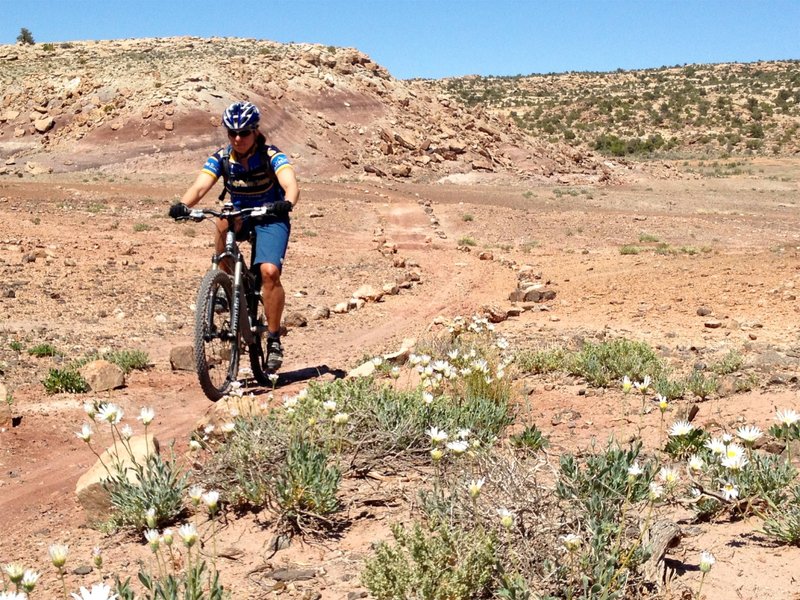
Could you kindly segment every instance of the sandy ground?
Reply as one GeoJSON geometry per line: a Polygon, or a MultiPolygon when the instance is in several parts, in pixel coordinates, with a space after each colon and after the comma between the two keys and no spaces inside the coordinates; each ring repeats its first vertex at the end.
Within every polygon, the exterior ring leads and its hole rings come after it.
{"type": "MultiPolygon", "coordinates": [[[[730,426],[745,420],[767,429],[776,408],[800,409],[797,375],[798,329],[800,161],[758,160],[742,175],[724,178],[689,178],[605,187],[402,185],[382,182],[304,183],[302,202],[293,216],[292,240],[284,276],[288,313],[344,302],[363,283],[377,288],[413,269],[420,273],[420,283],[359,310],[292,329],[285,339],[287,355],[279,394],[297,392],[320,367],[349,370],[368,356],[397,349],[404,338],[424,336],[437,316],[471,315],[489,304],[507,308],[517,278],[508,261],[532,266],[558,295],[541,310],[527,311],[496,326],[517,348],[537,348],[600,336],[622,336],[647,342],[678,364],[706,363],[734,348],[754,363],[775,350],[788,361],[767,367],[754,391],[701,403],[697,423],[730,426]],[[399,268],[377,248],[384,237],[412,267],[399,268]],[[624,245],[637,245],[643,252],[622,255],[624,245]],[[476,244],[469,253],[459,249],[467,237],[476,244]],[[492,252],[494,260],[478,260],[480,251],[492,252]],[[676,252],[656,253],[659,242],[676,252]],[[699,307],[710,308],[710,315],[698,316],[699,307]]],[[[163,215],[188,181],[142,179],[97,174],[0,180],[0,361],[19,424],[0,434],[0,562],[21,561],[46,571],[49,543],[69,542],[75,565],[88,564],[91,547],[103,546],[107,562],[132,575],[149,554],[142,541],[89,528],[73,493],[77,479],[95,460],[75,434],[85,419],[81,406],[86,399],[112,400],[133,416],[141,406],[153,406],[158,414],[151,430],[164,442],[175,439],[177,451],[184,451],[190,431],[209,409],[192,373],[170,370],[170,349],[191,342],[194,295],[211,253],[209,224],[175,224],[163,215]],[[130,375],[124,388],[99,394],[46,394],[40,381],[57,362],[11,350],[13,340],[27,347],[47,341],[73,359],[102,348],[147,350],[154,368],[130,375]]],[[[245,552],[219,565],[236,598],[271,598],[263,564],[319,569],[315,579],[290,584],[283,592],[298,597],[342,598],[361,590],[358,573],[371,541],[388,536],[388,523],[408,510],[401,501],[377,508],[367,502],[370,493],[399,498],[420,483],[412,477],[399,482],[376,482],[366,491],[345,480],[353,523],[339,540],[322,543],[299,540],[273,556],[267,549],[270,535],[253,515],[228,521],[219,542],[245,552]]],[[[760,521],[700,524],[683,521],[684,539],[668,556],[682,565],[670,589],[697,588],[697,556],[702,549],[714,552],[719,562],[702,588],[707,598],[800,598],[796,591],[800,549],[778,546],[759,533],[760,521]]],[[[518,383],[530,408],[525,414],[549,436],[556,451],[586,448],[593,438],[624,440],[640,431],[646,441],[658,439],[659,417],[627,418],[623,396],[616,390],[596,391],[571,378],[528,377],[518,383]],[[567,420],[556,418],[566,410],[579,415],[567,420]]],[[[68,575],[71,588],[92,583],[94,576],[68,575]]],[[[41,597],[56,597],[58,588],[50,583],[41,597]]]]}

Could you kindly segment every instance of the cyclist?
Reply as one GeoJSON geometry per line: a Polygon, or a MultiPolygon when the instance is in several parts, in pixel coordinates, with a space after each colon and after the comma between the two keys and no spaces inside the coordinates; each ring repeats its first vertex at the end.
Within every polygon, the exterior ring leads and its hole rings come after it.
{"type": "MultiPolygon", "coordinates": [[[[169,214],[174,219],[188,216],[191,207],[198,203],[222,175],[225,186],[220,199],[227,193],[236,209],[270,205],[271,215],[254,223],[244,220],[237,231],[237,235],[245,235],[251,230],[255,232],[253,247],[253,265],[258,267],[262,282],[262,299],[267,320],[267,368],[274,371],[281,367],[283,359],[283,350],[280,339],[281,319],[285,303],[285,292],[280,279],[291,228],[289,214],[299,198],[299,189],[293,168],[286,155],[274,146],[266,144],[265,136],[259,131],[260,113],[256,106],[248,102],[234,102],[223,112],[222,121],[227,130],[229,144],[218,150],[207,159],[200,174],[178,202],[171,206],[169,214]]],[[[219,219],[215,234],[215,245],[218,253],[224,250],[227,222],[219,219]]]]}

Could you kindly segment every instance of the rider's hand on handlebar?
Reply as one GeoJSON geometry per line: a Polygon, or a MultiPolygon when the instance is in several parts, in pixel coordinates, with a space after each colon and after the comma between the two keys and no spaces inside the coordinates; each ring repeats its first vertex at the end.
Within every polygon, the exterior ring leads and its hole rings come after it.
{"type": "Polygon", "coordinates": [[[287,215],[293,208],[292,202],[279,200],[280,201],[276,201],[270,206],[272,214],[279,216],[283,216],[287,215]]]}
{"type": "Polygon", "coordinates": [[[172,205],[169,210],[169,216],[174,219],[184,218],[188,218],[191,212],[190,208],[185,204],[181,202],[177,202],[172,205]]]}

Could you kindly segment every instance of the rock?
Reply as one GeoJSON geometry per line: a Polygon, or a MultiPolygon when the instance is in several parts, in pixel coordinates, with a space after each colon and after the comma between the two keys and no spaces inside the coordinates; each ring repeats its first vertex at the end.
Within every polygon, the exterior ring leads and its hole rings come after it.
{"type": "Polygon", "coordinates": [[[283,569],[278,569],[264,574],[268,577],[277,581],[289,582],[296,581],[302,581],[312,579],[316,576],[316,571],[312,569],[293,569],[285,568],[283,569]]]}
{"type": "Polygon", "coordinates": [[[376,369],[376,365],[370,360],[347,372],[347,378],[370,377],[375,373],[376,369]]]}
{"type": "MultiPolygon", "coordinates": [[[[117,459],[113,445],[105,451],[89,470],[80,477],[76,485],[75,491],[78,501],[84,509],[88,522],[98,522],[108,518],[111,511],[111,504],[109,495],[103,487],[103,481],[109,478],[109,474],[106,464],[110,469],[117,459]]],[[[159,452],[159,444],[156,438],[149,434],[147,436],[139,435],[131,437],[128,445],[130,452],[119,444],[120,454],[119,459],[129,482],[135,482],[136,478],[132,466],[134,461],[142,465],[148,455],[159,452]]]]}
{"type": "Polygon", "coordinates": [[[404,363],[408,358],[416,343],[416,338],[405,338],[402,342],[399,350],[393,353],[383,355],[383,359],[386,361],[400,364],[404,363]]]}
{"type": "Polygon", "coordinates": [[[721,328],[723,324],[720,320],[712,319],[704,322],[704,325],[706,328],[713,329],[721,328]]]}
{"type": "Polygon", "coordinates": [[[348,302],[338,302],[330,311],[336,314],[343,314],[349,312],[350,308],[348,302]]]}
{"type": "Polygon", "coordinates": [[[96,392],[112,390],[123,386],[125,381],[124,374],[121,368],[111,362],[101,359],[90,362],[80,369],[80,374],[86,381],[92,391],[96,392]]]}
{"type": "Polygon", "coordinates": [[[482,251],[484,252],[480,252],[478,256],[479,260],[485,260],[490,261],[494,260],[494,257],[492,252],[486,251],[482,251]]]}
{"type": "Polygon", "coordinates": [[[508,316],[506,311],[496,306],[492,305],[486,305],[482,307],[483,313],[488,319],[491,323],[498,323],[506,320],[508,316]]]}
{"type": "Polygon", "coordinates": [[[316,307],[312,307],[310,315],[310,320],[316,320],[329,319],[331,310],[325,306],[318,306],[316,307]]]}
{"type": "Polygon", "coordinates": [[[55,120],[49,116],[45,117],[34,121],[34,127],[38,133],[44,133],[50,130],[55,124],[55,120]]]}
{"type": "Polygon", "coordinates": [[[188,345],[179,346],[173,347],[170,352],[170,363],[172,370],[193,371],[196,369],[194,350],[193,346],[188,345]]]}
{"type": "Polygon", "coordinates": [[[288,327],[303,327],[307,326],[308,321],[304,314],[300,312],[295,311],[288,314],[284,319],[284,324],[288,327]]]}
{"type": "Polygon", "coordinates": [[[385,295],[397,295],[399,292],[399,288],[397,284],[393,283],[387,283],[383,285],[382,290],[385,295]]]}
{"type": "Polygon", "coordinates": [[[711,315],[713,311],[708,307],[704,306],[700,306],[697,310],[696,312],[698,316],[706,316],[711,315]]]}
{"type": "Polygon", "coordinates": [[[72,574],[81,576],[90,574],[93,570],[92,566],[88,565],[80,565],[72,570],[72,574]]]}
{"type": "Polygon", "coordinates": [[[381,300],[383,293],[375,290],[372,286],[368,285],[363,285],[355,291],[352,296],[353,298],[376,302],[381,300]]]}
{"type": "Polygon", "coordinates": [[[798,363],[797,359],[791,358],[774,350],[768,350],[759,354],[747,361],[747,367],[756,369],[762,372],[770,372],[781,369],[792,368],[797,368],[798,363]]]}
{"type": "Polygon", "coordinates": [[[32,175],[48,174],[52,172],[52,167],[48,167],[35,162],[30,161],[25,164],[25,170],[32,175]]]}
{"type": "Polygon", "coordinates": [[[411,167],[407,165],[393,165],[390,170],[391,174],[396,177],[409,177],[411,173],[411,167]]]}
{"type": "Polygon", "coordinates": [[[14,417],[10,406],[6,403],[2,403],[0,406],[0,432],[13,427],[14,421],[14,417]]]}

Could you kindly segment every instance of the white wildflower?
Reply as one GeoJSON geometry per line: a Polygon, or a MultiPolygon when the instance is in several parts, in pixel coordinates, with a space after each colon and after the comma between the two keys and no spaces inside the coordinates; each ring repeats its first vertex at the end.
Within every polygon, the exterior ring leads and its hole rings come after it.
{"type": "Polygon", "coordinates": [[[702,471],[704,467],[704,462],[702,458],[696,454],[693,454],[689,459],[688,464],[691,471],[697,472],[702,471]]]}
{"type": "Polygon", "coordinates": [[[97,418],[102,421],[105,421],[113,425],[117,424],[122,420],[124,413],[120,407],[110,402],[109,404],[103,404],[97,413],[97,418]]]}
{"type": "Polygon", "coordinates": [[[147,426],[154,420],[155,416],[155,412],[153,408],[144,407],[140,410],[140,414],[138,420],[142,421],[143,425],[147,426]]]}
{"type": "Polygon", "coordinates": [[[446,432],[435,427],[432,427],[426,432],[434,443],[439,443],[443,442],[448,439],[448,435],[446,432]]]}
{"type": "Polygon", "coordinates": [[[739,494],[739,490],[737,486],[729,481],[724,484],[720,490],[723,495],[724,499],[729,501],[738,498],[739,494]]]}
{"type": "Polygon", "coordinates": [[[742,426],[737,431],[737,435],[744,441],[751,444],[760,438],[763,434],[761,430],[756,426],[742,426]]]}
{"type": "Polygon", "coordinates": [[[473,480],[469,483],[467,487],[469,494],[473,498],[477,498],[480,493],[485,481],[484,477],[477,480],[473,480]]]}
{"type": "Polygon", "coordinates": [[[76,432],[76,436],[80,439],[87,443],[91,441],[93,434],[92,428],[90,424],[84,423],[80,432],[76,432]]]}
{"type": "Polygon", "coordinates": [[[457,455],[463,454],[469,447],[469,443],[464,440],[454,440],[446,444],[447,448],[457,455]]]}
{"type": "Polygon", "coordinates": [[[679,420],[672,424],[669,430],[669,435],[672,437],[680,437],[688,435],[695,428],[689,421],[685,420],[679,420]]]}
{"type": "Polygon", "coordinates": [[[776,413],[776,420],[782,424],[786,426],[792,426],[800,420],[800,414],[790,409],[783,410],[778,410],[776,413]]]}
{"type": "Polygon", "coordinates": [[[700,571],[705,574],[709,572],[716,561],[714,555],[707,551],[702,551],[700,557],[700,565],[699,563],[700,571]]]}
{"type": "Polygon", "coordinates": [[[501,525],[509,530],[513,526],[514,520],[514,513],[505,508],[497,509],[497,512],[500,517],[501,525]]]}

